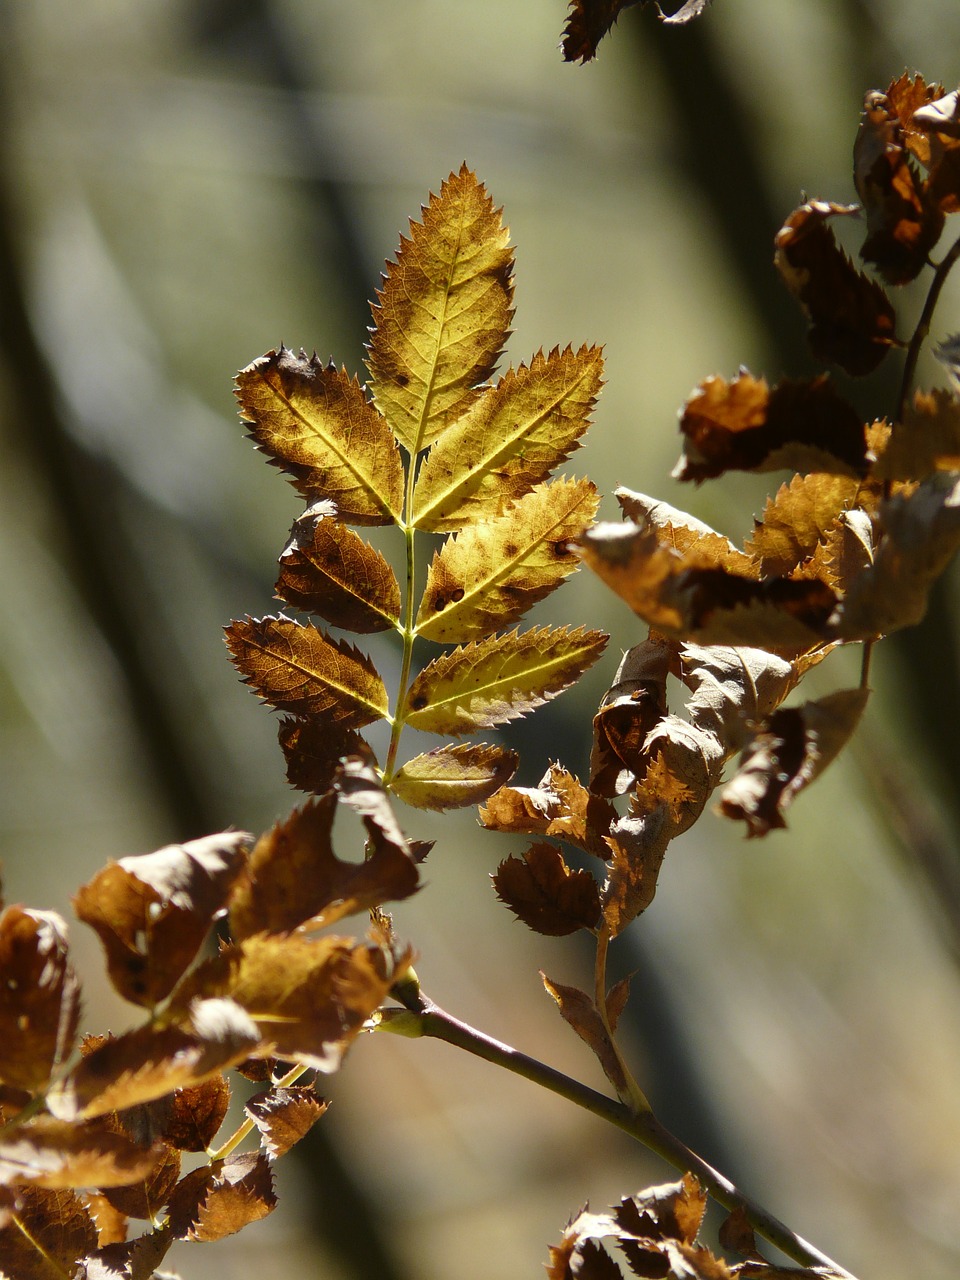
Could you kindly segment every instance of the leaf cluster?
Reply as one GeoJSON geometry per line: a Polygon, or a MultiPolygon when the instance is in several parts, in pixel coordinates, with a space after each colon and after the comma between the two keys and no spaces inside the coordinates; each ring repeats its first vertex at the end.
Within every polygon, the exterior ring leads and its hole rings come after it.
{"type": "Polygon", "coordinates": [[[100,937],[112,987],[146,1018],[123,1034],[89,1034],[80,1040],[81,984],[71,962],[66,923],[56,914],[9,905],[0,917],[0,1247],[0,1273],[9,1280],[61,1280],[65,1274],[107,1280],[147,1280],[175,1240],[214,1241],[266,1216],[276,1205],[271,1164],[304,1136],[327,1107],[308,1077],[333,1071],[410,963],[411,953],[396,943],[380,904],[407,897],[418,889],[419,869],[372,768],[357,759],[340,769],[332,787],[255,841],[244,833],[227,832],[110,863],[74,895],[75,914],[100,937]],[[357,863],[338,858],[330,836],[340,804],[360,815],[368,836],[367,858],[357,863]],[[219,1137],[231,1096],[230,1069],[261,1086],[245,1101],[243,1124],[225,1140],[219,1137]],[[319,930],[366,909],[377,912],[377,925],[364,942],[319,930]],[[230,936],[215,954],[204,947],[218,920],[230,936]],[[249,1133],[255,1136],[255,1149],[237,1150],[249,1133]]]}

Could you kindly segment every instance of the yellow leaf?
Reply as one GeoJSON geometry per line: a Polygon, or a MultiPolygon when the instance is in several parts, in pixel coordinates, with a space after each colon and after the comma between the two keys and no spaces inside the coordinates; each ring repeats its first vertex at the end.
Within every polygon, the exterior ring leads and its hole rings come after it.
{"type": "Polygon", "coordinates": [[[357,380],[332,365],[324,366],[315,354],[312,358],[282,347],[259,358],[237,375],[236,392],[243,417],[257,446],[287,473],[295,487],[310,503],[324,498],[336,502],[339,518],[347,523],[373,525],[398,522],[403,505],[403,470],[400,455],[387,424],[367,399],[357,380]]]}
{"type": "Polygon", "coordinates": [[[508,502],[526,494],[570,454],[589,424],[589,417],[602,383],[602,349],[583,346],[579,351],[554,349],[547,357],[540,351],[529,364],[508,371],[496,386],[488,388],[459,421],[438,442],[421,469],[415,490],[413,525],[431,531],[448,531],[501,513],[508,502]]]}
{"type": "Polygon", "coordinates": [[[907,405],[903,423],[893,423],[889,438],[874,468],[874,477],[886,480],[920,480],[936,470],[960,470],[960,399],[952,392],[940,387],[930,392],[916,391],[912,405],[907,405]]]}
{"type": "Polygon", "coordinates": [[[289,543],[280,556],[281,572],[276,585],[277,596],[295,607],[318,615],[337,626],[359,633],[370,633],[397,626],[400,607],[400,589],[392,569],[380,553],[326,511],[316,516],[313,507],[296,521],[289,543]]]}
{"type": "Polygon", "coordinates": [[[654,530],[659,544],[682,554],[692,550],[707,563],[749,577],[758,577],[758,568],[752,556],[740,550],[728,539],[691,515],[649,496],[620,487],[615,495],[625,517],[640,526],[654,530]]]}
{"type": "Polygon", "coordinates": [[[390,263],[374,310],[375,326],[369,349],[370,388],[376,404],[405,448],[413,455],[428,447],[475,400],[477,384],[485,382],[493,372],[512,318],[512,254],[509,247],[509,233],[481,183],[465,164],[457,175],[452,174],[423,211],[423,223],[411,223],[410,239],[402,238],[396,263],[390,263]]]}
{"type": "Polygon", "coordinates": [[[389,788],[402,800],[413,807],[437,810],[465,807],[483,802],[511,778],[517,767],[519,758],[516,752],[495,746],[480,744],[447,745],[417,756],[403,765],[389,782],[389,788]]]}
{"type": "Polygon", "coordinates": [[[563,479],[538,486],[496,519],[466,526],[456,537],[448,539],[431,564],[417,619],[418,633],[428,639],[446,643],[459,643],[480,638],[514,624],[531,606],[558,586],[579,564],[567,543],[582,533],[593,518],[599,499],[595,488],[589,480],[572,481],[563,479]]]}
{"type": "Polygon", "coordinates": [[[259,696],[276,708],[304,717],[326,715],[341,728],[356,728],[388,715],[388,697],[382,680],[370,660],[351,645],[332,641],[315,627],[302,625],[282,615],[234,622],[224,630],[231,655],[245,682],[252,686],[259,696]]]}
{"type": "Polygon", "coordinates": [[[412,727],[431,732],[458,735],[514,720],[551,699],[575,681],[599,657],[608,639],[601,631],[542,627],[520,634],[516,631],[459,648],[427,665],[410,687],[402,716],[412,727]]]}
{"type": "Polygon", "coordinates": [[[859,483],[852,478],[821,473],[797,475],[788,483],[782,485],[775,496],[767,501],[761,521],[756,521],[753,533],[746,543],[746,548],[758,561],[765,575],[787,575],[812,555],[840,513],[858,500],[859,483]]]}

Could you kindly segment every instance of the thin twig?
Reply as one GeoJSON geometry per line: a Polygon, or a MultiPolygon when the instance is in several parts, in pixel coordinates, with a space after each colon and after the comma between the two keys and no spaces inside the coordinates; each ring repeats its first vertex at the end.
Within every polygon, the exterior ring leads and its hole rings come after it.
{"type": "Polygon", "coordinates": [[[919,356],[923,343],[928,335],[934,312],[947,277],[960,256],[960,237],[958,237],[944,258],[937,266],[921,314],[907,350],[897,407],[896,422],[903,422],[907,401],[911,390],[919,356]]]}

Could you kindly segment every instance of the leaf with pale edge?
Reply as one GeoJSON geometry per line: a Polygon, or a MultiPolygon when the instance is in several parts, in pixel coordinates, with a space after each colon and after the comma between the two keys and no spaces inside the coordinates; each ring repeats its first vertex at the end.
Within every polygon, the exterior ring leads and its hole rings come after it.
{"type": "Polygon", "coordinates": [[[620,1061],[594,1002],[586,993],[575,987],[555,982],[541,971],[541,978],[548,993],[555,1001],[563,1018],[595,1054],[605,1074],[619,1094],[626,1092],[627,1084],[620,1061]]]}
{"type": "Polygon", "coordinates": [[[40,1115],[27,1122],[4,1132],[0,1139],[0,1184],[27,1184],[57,1189],[89,1186],[114,1187],[148,1176],[157,1166],[163,1151],[162,1143],[144,1147],[102,1120],[96,1120],[81,1124],[72,1124],[47,1115],[40,1115]]]}
{"type": "Polygon", "coordinates": [[[71,1053],[76,1033],[80,1009],[80,984],[68,958],[67,930],[64,920],[56,913],[32,911],[11,904],[0,918],[0,1073],[0,1079],[8,1085],[32,1091],[44,1088],[54,1068],[71,1053]]]}
{"type": "Polygon", "coordinates": [[[539,485],[496,518],[468,525],[455,537],[448,539],[430,565],[416,624],[419,636],[442,643],[459,643],[477,639],[512,625],[534,604],[559,586],[579,565],[569,545],[571,539],[583,533],[594,516],[599,500],[595,487],[587,480],[573,481],[562,479],[539,485]]]}
{"type": "Polygon", "coordinates": [[[98,1244],[97,1231],[86,1205],[77,1193],[68,1189],[57,1190],[40,1187],[23,1187],[18,1193],[11,1220],[0,1231],[0,1275],[6,1280],[62,1280],[75,1274],[79,1260],[96,1249],[98,1244]]]}
{"type": "Polygon", "coordinates": [[[277,1205],[269,1159],[262,1151],[235,1154],[226,1159],[200,1168],[187,1175],[177,1187],[169,1206],[170,1226],[175,1238],[207,1242],[219,1240],[268,1215],[277,1205]]]}
{"type": "Polygon", "coordinates": [[[907,405],[903,421],[894,423],[885,446],[874,467],[872,475],[877,479],[897,481],[922,480],[937,470],[960,471],[960,400],[955,393],[939,388],[930,392],[916,391],[912,404],[907,405]]]}
{"type": "Polygon", "coordinates": [[[96,931],[105,950],[111,982],[120,994],[135,1004],[151,1008],[168,995],[196,955],[244,865],[246,846],[252,837],[243,832],[226,832],[177,845],[171,845],[150,854],[128,857],[110,863],[76,893],[73,902],[78,917],[96,931]]]}
{"type": "Polygon", "coordinates": [[[429,663],[410,686],[403,710],[403,719],[413,727],[435,733],[460,735],[514,720],[545,703],[576,681],[599,657],[608,639],[604,633],[579,627],[574,629],[539,627],[521,634],[516,631],[462,647],[429,663]]]}
{"type": "Polygon", "coordinates": [[[498,897],[519,919],[534,931],[547,936],[565,936],[581,929],[594,930],[599,923],[600,905],[597,884],[590,872],[568,868],[557,847],[544,841],[531,844],[520,859],[512,856],[502,861],[492,879],[498,897]]]}
{"type": "Polygon", "coordinates": [[[633,786],[648,764],[646,745],[648,735],[666,713],[666,679],[676,661],[676,647],[661,638],[650,637],[628,651],[622,659],[611,686],[602,699],[593,721],[593,743],[590,766],[590,789],[594,794],[611,797],[622,794],[633,786]]]}
{"type": "Polygon", "coordinates": [[[388,698],[384,684],[369,658],[349,643],[333,641],[314,626],[303,625],[281,615],[233,621],[224,631],[233,662],[244,680],[266,703],[299,716],[323,716],[343,730],[357,728],[388,715],[388,698]]]}
{"type": "Polygon", "coordinates": [[[753,557],[738,548],[727,538],[687,513],[657,499],[621,486],[614,492],[625,518],[646,529],[654,531],[659,544],[682,555],[694,551],[705,563],[748,577],[758,577],[758,569],[753,557]]]}
{"type": "Polygon", "coordinates": [[[745,547],[757,560],[764,576],[786,576],[815,553],[817,548],[842,512],[857,502],[860,496],[858,481],[849,477],[816,473],[794,478],[781,486],[775,496],[767,501],[761,519],[754,522],[754,530],[745,547]]]}
{"type": "Polygon", "coordinates": [[[256,1095],[248,1100],[244,1109],[259,1131],[264,1149],[270,1159],[277,1159],[301,1140],[326,1110],[329,1104],[317,1094],[312,1086],[278,1087],[256,1095]]]}
{"type": "Polygon", "coordinates": [[[512,777],[520,760],[517,753],[502,747],[482,743],[443,746],[417,756],[404,764],[390,780],[389,790],[410,806],[424,809],[443,810],[479,804],[486,800],[512,777]]]}
{"type": "Polygon", "coordinates": [[[575,448],[589,424],[589,417],[602,384],[602,349],[583,345],[576,353],[571,347],[535,355],[531,363],[508,371],[495,386],[488,387],[431,451],[419,473],[414,494],[413,524],[423,530],[450,531],[499,515],[510,501],[520,498],[544,480],[575,448]]]}
{"type": "Polygon", "coordinates": [[[431,445],[450,424],[462,416],[477,395],[476,386],[491,377],[508,332],[511,317],[513,259],[507,230],[485,189],[465,164],[442,184],[439,196],[431,195],[422,223],[410,222],[410,238],[402,237],[396,263],[390,263],[374,309],[374,325],[367,362],[374,401],[405,448],[414,455],[431,445]]]}
{"type": "Polygon", "coordinates": [[[617,814],[608,801],[585,787],[572,775],[557,764],[551,764],[536,788],[504,787],[495,793],[479,811],[480,822],[488,829],[509,833],[545,835],[561,839],[588,853],[606,859],[610,853],[603,840],[617,814]]]}

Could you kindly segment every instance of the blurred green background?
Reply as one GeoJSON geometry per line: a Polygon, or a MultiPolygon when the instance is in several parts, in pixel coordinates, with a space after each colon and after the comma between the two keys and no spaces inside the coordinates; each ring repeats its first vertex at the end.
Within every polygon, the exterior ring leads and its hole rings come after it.
{"type": "MultiPolygon", "coordinates": [[[[228,826],[260,831],[292,806],[271,715],[238,683],[219,636],[228,618],[271,611],[275,562],[299,501],[244,440],[230,397],[233,371],[282,340],[360,369],[371,294],[408,218],[464,158],[503,206],[517,249],[517,313],[509,360],[564,343],[604,342],[608,380],[588,442],[565,470],[597,481],[610,519],[617,483],[656,494],[739,538],[779,478],[735,478],[685,490],[667,477],[678,452],[676,410],[701,377],[746,366],[771,378],[811,371],[802,321],[772,270],[772,235],[802,195],[852,200],[850,154],[864,92],[914,68],[952,88],[960,75],[960,8],[950,0],[720,0],[690,28],[662,29],[649,11],[629,10],[586,68],[560,61],[563,0],[351,0],[8,0],[0,49],[0,848],[7,899],[68,912],[69,894],[105,861],[228,826]]],[[[949,574],[922,628],[877,650],[874,699],[855,746],[790,814],[790,831],[751,843],[711,813],[670,850],[655,904],[617,948],[618,973],[638,970],[626,1021],[640,1074],[665,1122],[805,1236],[864,1278],[953,1280],[960,1271],[960,989],[957,577],[949,574]]],[[[279,1165],[280,1211],[234,1240],[171,1255],[185,1278],[283,1276],[401,1280],[535,1276],[570,1213],[675,1175],[591,1118],[444,1045],[364,1038],[328,1089],[335,1104],[312,1138],[279,1165]]],[[[585,983],[591,958],[573,942],[529,935],[494,899],[487,876],[513,847],[464,816],[404,815],[409,834],[437,839],[422,895],[396,912],[398,929],[417,946],[425,988],[452,1012],[602,1088],[597,1069],[541,990],[538,967],[560,981],[585,983]]],[[[638,620],[583,573],[538,611],[537,620],[604,626],[613,636],[602,667],[512,735],[532,784],[554,756],[585,770],[592,714],[622,651],[644,634],[638,620]]],[[[75,926],[91,1030],[120,1029],[129,1017],[98,985],[98,948],[75,926]]],[[[871,415],[892,404],[896,362],[866,386],[847,389],[871,415]]],[[[815,674],[823,691],[855,678],[858,656],[839,654],[815,674]]],[[[960,282],[948,283],[933,336],[960,330],[960,282]]],[[[387,674],[396,664],[388,642],[368,646],[387,674]]],[[[941,376],[927,358],[921,382],[941,376]]]]}

